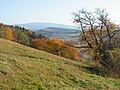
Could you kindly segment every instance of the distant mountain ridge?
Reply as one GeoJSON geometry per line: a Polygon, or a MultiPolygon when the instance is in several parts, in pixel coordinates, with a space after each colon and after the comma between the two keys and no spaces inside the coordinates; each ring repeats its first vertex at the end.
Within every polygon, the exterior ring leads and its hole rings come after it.
{"type": "Polygon", "coordinates": [[[25,27],[27,29],[34,30],[45,29],[49,27],[53,27],[62,28],[73,29],[77,29],[77,27],[76,26],[68,25],[61,24],[53,23],[47,23],[37,22],[33,22],[35,23],[31,23],[19,24],[14,24],[14,26],[18,26],[25,27]]]}
{"type": "Polygon", "coordinates": [[[77,26],[68,25],[53,23],[47,23],[37,22],[33,22],[35,23],[31,23],[19,24],[14,24],[14,26],[18,26],[23,27],[30,30],[43,35],[50,38],[56,38],[66,40],[72,40],[70,39],[74,40],[78,40],[79,39],[75,37],[77,37],[76,33],[77,35],[79,31],[77,27],[77,26]]]}

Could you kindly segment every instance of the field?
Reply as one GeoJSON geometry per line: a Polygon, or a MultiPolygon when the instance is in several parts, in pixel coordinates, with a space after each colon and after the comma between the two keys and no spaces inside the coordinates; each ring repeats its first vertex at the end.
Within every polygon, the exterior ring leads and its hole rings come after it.
{"type": "Polygon", "coordinates": [[[120,80],[114,80],[116,79],[102,77],[98,75],[92,74],[88,68],[90,68],[91,67],[80,62],[77,62],[70,60],[57,56],[50,54],[46,52],[41,51],[28,47],[3,39],[0,39],[0,90],[120,90],[120,80]]]}
{"type": "Polygon", "coordinates": [[[52,27],[50,27],[45,29],[41,29],[35,32],[38,33],[39,33],[47,37],[51,38],[55,38],[62,39],[66,41],[69,40],[73,40],[78,41],[79,40],[78,36],[80,31],[76,29],[72,29],[62,28],[52,27]]]}

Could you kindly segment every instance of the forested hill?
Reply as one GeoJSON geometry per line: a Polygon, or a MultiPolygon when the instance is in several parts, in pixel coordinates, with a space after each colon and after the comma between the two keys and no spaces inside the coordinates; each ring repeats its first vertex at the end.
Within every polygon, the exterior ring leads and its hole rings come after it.
{"type": "Polygon", "coordinates": [[[0,38],[8,39],[9,40],[20,43],[20,44],[29,45],[29,42],[33,39],[44,38],[46,37],[40,34],[38,34],[32,31],[26,30],[24,27],[14,26],[7,25],[0,23],[0,38]]]}

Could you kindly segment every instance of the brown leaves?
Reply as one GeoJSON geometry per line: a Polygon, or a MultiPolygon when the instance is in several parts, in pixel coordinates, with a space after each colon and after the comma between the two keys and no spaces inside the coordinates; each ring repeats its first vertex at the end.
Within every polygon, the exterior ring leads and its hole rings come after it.
{"type": "Polygon", "coordinates": [[[47,39],[35,39],[31,41],[31,46],[40,50],[42,50],[53,54],[61,56],[67,58],[75,60],[80,60],[80,58],[77,51],[75,49],[68,45],[67,44],[64,40],[59,40],[55,38],[51,39],[45,38],[47,39]]]}

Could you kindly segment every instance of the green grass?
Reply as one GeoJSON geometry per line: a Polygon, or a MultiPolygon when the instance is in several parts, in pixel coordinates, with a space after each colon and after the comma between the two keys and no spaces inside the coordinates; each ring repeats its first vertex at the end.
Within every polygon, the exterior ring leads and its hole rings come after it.
{"type": "Polygon", "coordinates": [[[111,78],[106,78],[92,74],[88,73],[87,70],[84,69],[84,67],[88,67],[88,66],[79,62],[77,62],[70,60],[57,56],[41,51],[28,47],[9,41],[8,40],[0,39],[0,90],[120,90],[120,80],[116,80],[111,78]]]}

